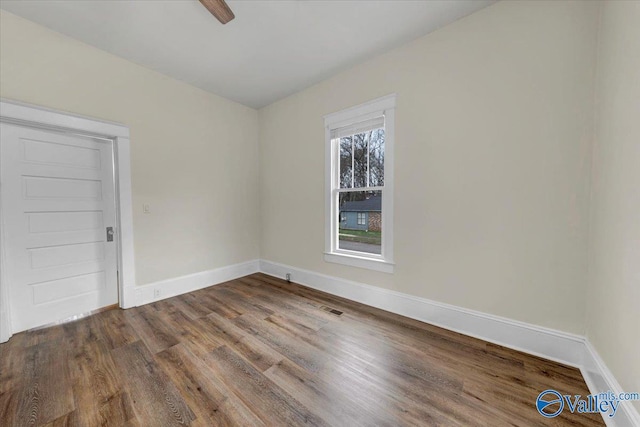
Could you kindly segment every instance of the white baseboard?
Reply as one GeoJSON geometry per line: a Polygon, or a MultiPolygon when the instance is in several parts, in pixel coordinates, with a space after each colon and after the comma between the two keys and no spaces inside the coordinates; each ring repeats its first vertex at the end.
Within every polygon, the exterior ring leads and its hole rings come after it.
{"type": "MultiPolygon", "coordinates": [[[[619,384],[590,343],[585,337],[467,309],[385,289],[322,274],[265,260],[260,260],[260,272],[283,279],[290,272],[292,281],[331,294],[431,324],[490,342],[579,368],[583,375],[591,393],[596,394],[610,390],[616,392],[634,392],[638,390],[622,390],[619,384]]],[[[614,418],[605,417],[605,421],[609,427],[640,427],[640,418],[636,409],[630,402],[622,402],[614,418]]]]}
{"type": "Polygon", "coordinates": [[[10,319],[7,312],[0,308],[0,343],[7,342],[12,335],[10,328],[10,319]]]}
{"type": "MultiPolygon", "coordinates": [[[[616,393],[624,391],[629,392],[640,392],[640,390],[624,390],[599,355],[588,339],[585,339],[585,346],[581,371],[586,383],[592,393],[597,393],[610,390],[616,393]]],[[[614,427],[640,427],[640,415],[631,402],[621,402],[620,406],[614,418],[604,417],[607,426],[614,427]]]]}
{"type": "Polygon", "coordinates": [[[252,260],[246,262],[174,278],[160,281],[137,287],[136,290],[136,306],[142,305],[190,292],[255,273],[259,271],[259,260],[252,260]]]}

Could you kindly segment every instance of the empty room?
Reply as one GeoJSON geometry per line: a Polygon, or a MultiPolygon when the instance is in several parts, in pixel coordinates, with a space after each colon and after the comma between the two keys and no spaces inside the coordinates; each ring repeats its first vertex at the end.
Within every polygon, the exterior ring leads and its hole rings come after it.
{"type": "Polygon", "coordinates": [[[640,0],[0,0],[0,426],[465,426],[579,426],[640,427],[640,0]]]}

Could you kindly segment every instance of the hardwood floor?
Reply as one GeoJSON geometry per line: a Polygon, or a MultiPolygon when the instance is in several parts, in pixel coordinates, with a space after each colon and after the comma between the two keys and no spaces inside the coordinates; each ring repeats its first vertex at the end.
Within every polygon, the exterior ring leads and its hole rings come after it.
{"type": "Polygon", "coordinates": [[[255,275],[133,309],[106,311],[74,322],[17,334],[0,347],[0,426],[44,425],[51,426],[139,426],[198,425],[276,426],[293,425],[376,426],[423,425],[469,426],[604,425],[601,415],[578,415],[565,411],[555,419],[545,419],[535,410],[535,399],[541,391],[551,388],[565,394],[590,394],[578,370],[260,274],[255,275]],[[324,310],[322,306],[344,312],[340,316],[324,310]]]}

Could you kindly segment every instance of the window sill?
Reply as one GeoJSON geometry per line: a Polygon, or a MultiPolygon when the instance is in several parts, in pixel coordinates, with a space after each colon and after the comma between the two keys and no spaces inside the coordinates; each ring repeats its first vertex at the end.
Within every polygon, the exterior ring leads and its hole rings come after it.
{"type": "Polygon", "coordinates": [[[324,260],[328,262],[346,265],[366,269],[378,271],[391,274],[394,273],[394,263],[379,259],[375,259],[339,253],[324,253],[324,260]]]}

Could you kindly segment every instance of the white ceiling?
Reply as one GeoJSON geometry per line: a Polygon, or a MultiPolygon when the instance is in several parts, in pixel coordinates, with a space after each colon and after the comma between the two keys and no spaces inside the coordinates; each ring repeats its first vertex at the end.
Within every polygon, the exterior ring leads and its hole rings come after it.
{"type": "Polygon", "coordinates": [[[146,67],[254,108],[262,107],[322,80],[345,68],[423,35],[491,4],[494,0],[364,1],[273,1],[269,0],[227,1],[237,17],[224,27],[196,0],[0,0],[0,7],[8,11],[146,67]]]}

